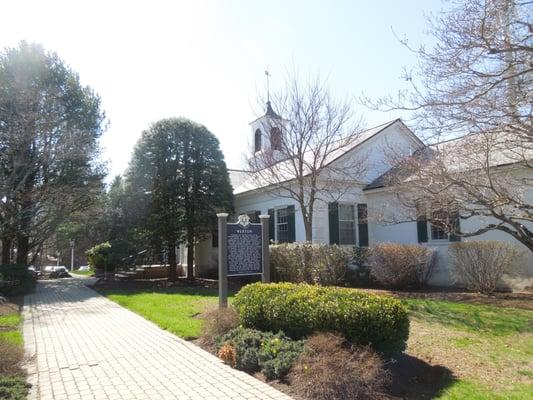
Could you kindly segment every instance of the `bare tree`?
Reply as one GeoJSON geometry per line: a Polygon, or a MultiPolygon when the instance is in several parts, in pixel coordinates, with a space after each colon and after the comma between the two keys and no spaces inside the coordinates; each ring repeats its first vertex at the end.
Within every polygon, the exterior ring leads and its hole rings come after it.
{"type": "Polygon", "coordinates": [[[393,96],[373,101],[364,97],[364,102],[372,108],[384,110],[412,110],[415,126],[429,143],[439,142],[407,160],[396,160],[399,167],[388,175],[389,184],[395,185],[402,203],[418,211],[418,218],[422,214],[451,233],[461,236],[473,236],[492,230],[498,230],[509,234],[533,251],[531,226],[533,219],[531,202],[533,145],[532,115],[533,105],[533,45],[532,2],[507,0],[475,0],[463,2],[455,2],[451,8],[431,21],[431,34],[437,43],[431,49],[421,48],[415,51],[419,60],[418,68],[404,74],[411,87],[393,96]],[[477,224],[462,224],[449,217],[450,212],[460,216],[460,222],[475,217],[477,224]],[[447,212],[427,212],[426,207],[447,212]]]}
{"type": "Polygon", "coordinates": [[[265,146],[246,161],[256,187],[261,187],[273,196],[294,199],[302,212],[307,242],[312,240],[312,225],[316,202],[320,200],[328,202],[339,198],[364,172],[365,161],[363,156],[355,157],[343,157],[343,162],[334,162],[357,143],[361,126],[361,119],[356,116],[351,101],[340,101],[335,99],[324,82],[319,78],[303,83],[295,74],[288,77],[282,90],[268,99],[267,117],[264,121],[263,131],[270,134],[269,146],[265,146]],[[277,110],[281,117],[272,110],[277,110]]]}

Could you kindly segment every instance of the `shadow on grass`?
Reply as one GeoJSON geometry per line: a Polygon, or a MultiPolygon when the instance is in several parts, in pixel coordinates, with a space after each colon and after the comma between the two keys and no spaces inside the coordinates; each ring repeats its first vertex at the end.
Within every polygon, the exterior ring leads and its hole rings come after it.
{"type": "Polygon", "coordinates": [[[458,380],[453,375],[452,371],[443,366],[433,366],[418,358],[405,354],[403,354],[396,362],[389,364],[387,369],[391,372],[392,380],[388,391],[390,395],[404,399],[432,399],[438,397],[442,392],[453,384],[458,380]]]}

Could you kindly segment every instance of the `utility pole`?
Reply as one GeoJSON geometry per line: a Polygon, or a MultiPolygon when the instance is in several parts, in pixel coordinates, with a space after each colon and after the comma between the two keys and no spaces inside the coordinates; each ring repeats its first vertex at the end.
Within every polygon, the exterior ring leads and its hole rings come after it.
{"type": "Polygon", "coordinates": [[[75,242],[74,240],[70,240],[71,256],[71,269],[70,267],[71,273],[74,269],[74,246],[75,242]]]}

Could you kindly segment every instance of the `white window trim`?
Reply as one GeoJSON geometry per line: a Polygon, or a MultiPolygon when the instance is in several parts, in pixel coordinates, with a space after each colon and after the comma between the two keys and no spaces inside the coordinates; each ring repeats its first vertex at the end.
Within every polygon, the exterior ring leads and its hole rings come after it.
{"type": "MultiPolygon", "coordinates": [[[[289,205],[281,205],[283,206],[278,206],[274,207],[274,239],[276,243],[279,243],[278,238],[278,218],[277,220],[278,214],[278,210],[287,209],[288,209],[289,205]]],[[[287,228],[289,228],[288,225],[288,220],[287,223],[287,228]]]]}
{"type": "Polygon", "coordinates": [[[428,242],[433,243],[445,243],[449,242],[450,234],[448,233],[446,233],[446,238],[440,239],[433,239],[432,234],[432,225],[433,225],[428,219],[427,223],[428,237],[428,242]]]}
{"type": "MultiPolygon", "coordinates": [[[[347,202],[338,202],[338,209],[339,207],[338,216],[338,230],[339,246],[346,246],[350,247],[357,246],[358,244],[358,233],[357,228],[358,224],[357,205],[357,203],[347,202]],[[340,244],[341,239],[340,224],[341,221],[340,216],[340,206],[353,206],[354,218],[353,220],[354,224],[354,243],[352,244],[340,244]]],[[[345,221],[347,220],[342,220],[345,221]]]]}

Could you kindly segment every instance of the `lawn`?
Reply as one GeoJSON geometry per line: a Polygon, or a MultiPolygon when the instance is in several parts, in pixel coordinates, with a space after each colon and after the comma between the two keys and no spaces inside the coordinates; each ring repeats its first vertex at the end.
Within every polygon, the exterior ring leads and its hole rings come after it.
{"type": "Polygon", "coordinates": [[[90,276],[94,274],[94,270],[81,271],[79,270],[75,270],[71,272],[70,273],[74,275],[90,276]]]}
{"type": "Polygon", "coordinates": [[[199,336],[203,320],[197,317],[211,307],[216,307],[218,300],[218,291],[215,289],[199,287],[179,287],[156,290],[105,290],[101,293],[119,304],[141,315],[166,330],[186,339],[193,339],[199,336]]]}
{"type": "Polygon", "coordinates": [[[21,318],[19,307],[15,304],[7,302],[0,305],[0,398],[4,399],[25,399],[28,391],[28,387],[26,380],[25,372],[20,369],[20,364],[23,357],[23,338],[21,330],[22,316],[21,318]]]}
{"type": "MultiPolygon", "coordinates": [[[[403,398],[435,398],[448,400],[461,399],[516,399],[533,398],[533,311],[517,308],[462,303],[449,301],[410,299],[402,299],[408,308],[411,316],[411,331],[405,358],[410,360],[409,369],[413,362],[419,367],[408,377],[402,371],[403,389],[403,398]]],[[[178,288],[130,290],[103,290],[103,294],[119,304],[141,315],[167,330],[186,339],[198,338],[203,321],[198,316],[210,308],[216,307],[218,299],[216,289],[197,287],[177,287],[178,288]]],[[[398,364],[403,366],[401,359],[398,364]]]]}
{"type": "Polygon", "coordinates": [[[516,399],[533,398],[533,311],[524,309],[428,300],[406,299],[405,304],[409,307],[411,318],[411,329],[407,353],[435,365],[440,365],[450,370],[456,379],[440,392],[436,398],[447,399],[516,399]]]}

